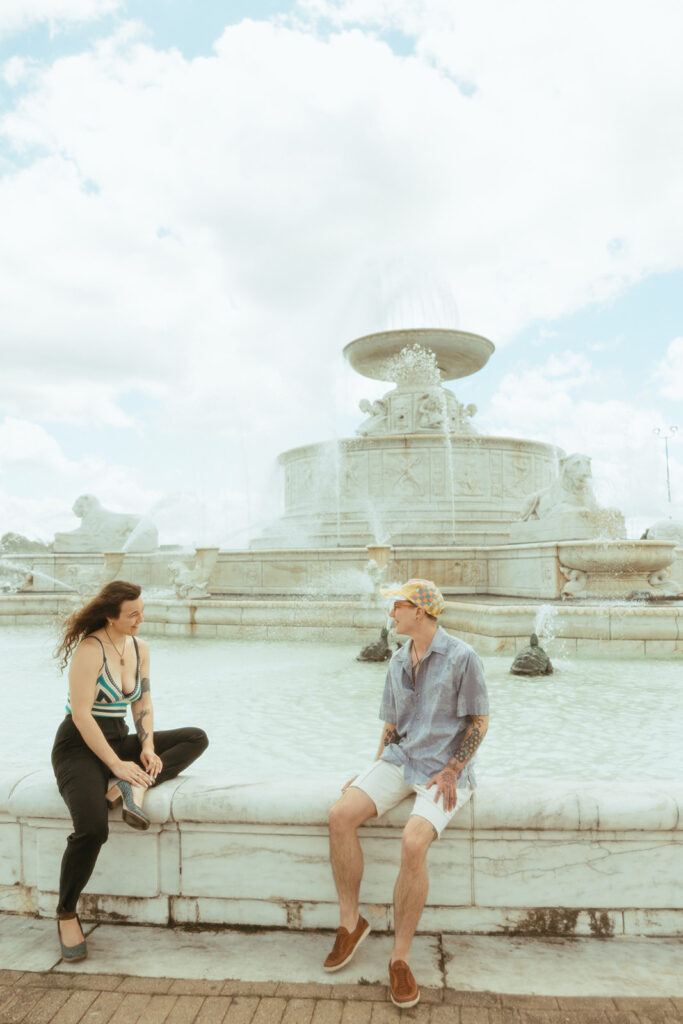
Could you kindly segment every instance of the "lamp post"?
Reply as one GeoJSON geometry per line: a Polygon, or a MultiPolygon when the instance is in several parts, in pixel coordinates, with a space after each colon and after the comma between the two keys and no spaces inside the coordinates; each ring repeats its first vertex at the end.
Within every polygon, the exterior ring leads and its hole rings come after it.
{"type": "Polygon", "coordinates": [[[677,425],[671,425],[666,428],[654,428],[653,433],[659,437],[663,438],[665,442],[666,475],[667,489],[667,494],[670,513],[671,509],[671,492],[670,483],[669,460],[668,440],[676,434],[679,429],[677,425]]]}

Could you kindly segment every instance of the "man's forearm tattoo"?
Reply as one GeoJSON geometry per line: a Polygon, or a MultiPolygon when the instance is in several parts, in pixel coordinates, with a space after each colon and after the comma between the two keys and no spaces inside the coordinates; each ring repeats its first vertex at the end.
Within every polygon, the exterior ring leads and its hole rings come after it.
{"type": "Polygon", "coordinates": [[[395,744],[399,743],[400,737],[396,728],[387,730],[383,738],[383,744],[385,747],[391,744],[395,744]]]}
{"type": "Polygon", "coordinates": [[[142,709],[135,718],[135,725],[138,737],[142,745],[149,736],[149,734],[145,729],[143,723],[144,717],[150,713],[149,709],[142,709]]]}
{"type": "Polygon", "coordinates": [[[453,756],[449,767],[453,767],[453,763],[463,765],[471,759],[482,741],[486,730],[484,724],[485,718],[478,716],[473,716],[471,724],[466,731],[464,736],[453,756]]]}
{"type": "Polygon", "coordinates": [[[150,692],[151,687],[150,683],[150,679],[147,677],[143,677],[141,681],[141,694],[144,694],[150,692]]]}

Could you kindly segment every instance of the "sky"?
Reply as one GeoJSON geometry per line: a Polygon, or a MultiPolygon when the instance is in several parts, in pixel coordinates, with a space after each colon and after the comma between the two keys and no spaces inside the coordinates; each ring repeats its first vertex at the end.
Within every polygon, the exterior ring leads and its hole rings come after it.
{"type": "Polygon", "coordinates": [[[683,518],[683,89],[679,55],[683,10],[678,0],[554,0],[292,0],[3,0],[0,10],[0,529],[46,540],[79,524],[70,508],[78,494],[94,493],[107,508],[152,516],[162,543],[242,545],[282,508],[277,453],[304,443],[351,436],[363,418],[358,400],[379,397],[388,386],[360,377],[345,364],[340,351],[354,337],[394,327],[457,327],[491,338],[497,349],[483,371],[449,385],[463,403],[476,403],[479,432],[541,440],[591,456],[597,497],[623,511],[631,537],[659,518],[683,518]],[[664,439],[668,431],[671,504],[668,500],[664,439]]]}

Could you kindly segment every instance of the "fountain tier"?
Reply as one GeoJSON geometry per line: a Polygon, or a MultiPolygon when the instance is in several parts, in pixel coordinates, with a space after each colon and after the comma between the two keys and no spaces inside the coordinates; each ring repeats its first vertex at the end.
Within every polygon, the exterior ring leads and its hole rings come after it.
{"type": "Polygon", "coordinates": [[[394,381],[392,366],[398,353],[407,346],[418,345],[434,354],[441,381],[457,379],[474,374],[485,365],[495,348],[492,342],[484,337],[469,332],[441,329],[411,329],[388,331],[367,335],[350,342],[344,349],[344,356],[352,367],[364,376],[385,381],[394,381]]]}
{"type": "Polygon", "coordinates": [[[279,459],[285,474],[285,515],[250,546],[254,549],[310,547],[349,547],[380,543],[435,546],[454,543],[472,545],[507,543],[510,525],[517,517],[525,495],[550,483],[560,451],[552,445],[520,439],[427,433],[421,434],[372,436],[303,446],[283,453],[279,459]]]}

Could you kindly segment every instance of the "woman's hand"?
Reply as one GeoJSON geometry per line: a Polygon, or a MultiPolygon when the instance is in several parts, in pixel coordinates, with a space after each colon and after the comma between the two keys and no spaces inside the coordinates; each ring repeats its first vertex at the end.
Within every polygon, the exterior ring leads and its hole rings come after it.
{"type": "Polygon", "coordinates": [[[152,781],[148,774],[136,762],[118,761],[113,769],[113,775],[118,779],[129,782],[132,785],[147,788],[152,785],[152,781]]]}
{"type": "Polygon", "coordinates": [[[359,775],[355,775],[342,786],[341,791],[343,795],[352,784],[359,775]]]}
{"type": "Polygon", "coordinates": [[[163,765],[161,758],[152,750],[147,749],[143,749],[140,756],[140,759],[144,765],[152,784],[155,782],[162,769],[163,765]]]}

